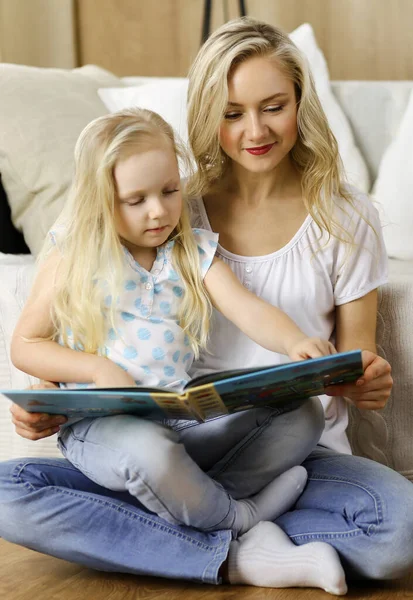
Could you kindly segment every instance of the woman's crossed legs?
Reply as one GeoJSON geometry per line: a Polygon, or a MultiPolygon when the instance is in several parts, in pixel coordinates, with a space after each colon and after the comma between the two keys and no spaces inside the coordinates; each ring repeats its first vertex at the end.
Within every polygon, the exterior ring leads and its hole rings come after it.
{"type": "MultiPolygon", "coordinates": [[[[230,531],[201,532],[189,527],[169,524],[163,519],[150,513],[129,493],[112,491],[91,481],[64,459],[20,459],[0,463],[0,535],[8,540],[45,553],[97,569],[217,583],[234,554],[230,531]]],[[[294,509],[278,518],[276,522],[296,544],[304,545],[315,540],[330,543],[338,552],[348,577],[387,579],[399,576],[413,565],[413,485],[393,471],[366,459],[340,454],[321,448],[314,451],[303,464],[309,472],[309,482],[294,509]]],[[[254,582],[252,578],[247,584],[266,585],[263,581],[254,582]]],[[[250,558],[253,575],[259,572],[250,558]]],[[[283,570],[274,565],[273,570],[276,574],[283,570]]],[[[253,545],[245,533],[249,548],[253,545]]],[[[249,551],[243,554],[247,561],[249,551]]],[[[269,450],[268,459],[274,458],[269,450]]]]}

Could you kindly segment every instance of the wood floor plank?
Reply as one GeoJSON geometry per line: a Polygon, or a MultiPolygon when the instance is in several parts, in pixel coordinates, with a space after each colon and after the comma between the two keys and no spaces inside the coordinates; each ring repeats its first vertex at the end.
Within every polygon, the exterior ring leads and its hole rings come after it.
{"type": "MultiPolygon", "coordinates": [[[[323,591],[314,589],[272,589],[225,585],[221,586],[204,585],[179,581],[94,571],[65,561],[46,556],[4,541],[0,539],[0,598],[6,600],[31,600],[38,598],[44,600],[128,600],[326,600],[334,598],[323,591]]],[[[407,577],[399,581],[362,584],[352,586],[346,598],[353,600],[400,600],[413,597],[413,572],[407,577]]]]}

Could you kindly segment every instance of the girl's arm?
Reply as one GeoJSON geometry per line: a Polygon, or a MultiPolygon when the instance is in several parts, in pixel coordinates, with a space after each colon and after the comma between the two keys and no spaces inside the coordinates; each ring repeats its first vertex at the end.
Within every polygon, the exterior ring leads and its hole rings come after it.
{"type": "Polygon", "coordinates": [[[284,312],[259,298],[254,294],[245,289],[231,270],[225,263],[215,258],[204,279],[204,283],[214,306],[219,311],[249,337],[262,346],[274,352],[288,355],[294,360],[317,357],[336,352],[334,348],[330,342],[316,338],[310,338],[303,333],[292,320],[284,312]]]}
{"type": "Polygon", "coordinates": [[[134,385],[133,379],[119,367],[106,358],[77,351],[61,346],[56,342],[49,339],[53,332],[53,326],[51,316],[51,305],[60,264],[61,256],[57,250],[49,256],[41,267],[35,280],[28,300],[24,307],[14,332],[11,345],[11,356],[13,364],[21,370],[41,379],[52,381],[64,382],[95,383],[98,387],[134,385]]]}
{"type": "Polygon", "coordinates": [[[343,385],[332,386],[326,389],[326,393],[331,396],[345,396],[359,408],[366,409],[379,409],[384,407],[390,395],[393,383],[390,364],[376,353],[375,337],[376,333],[377,305],[377,290],[373,290],[362,298],[336,307],[336,346],[339,351],[346,351],[358,348],[362,348],[364,374],[356,383],[343,385]]]}

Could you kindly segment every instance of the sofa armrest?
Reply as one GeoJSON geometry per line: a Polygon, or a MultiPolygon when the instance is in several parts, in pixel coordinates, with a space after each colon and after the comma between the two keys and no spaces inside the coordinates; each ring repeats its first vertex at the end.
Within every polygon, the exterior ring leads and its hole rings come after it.
{"type": "MultiPolygon", "coordinates": [[[[11,337],[19,316],[29,292],[34,272],[34,259],[30,255],[24,256],[17,256],[0,254],[0,279],[1,283],[0,304],[0,389],[20,389],[25,388],[37,381],[12,365],[10,358],[10,347],[11,337]]],[[[61,456],[56,446],[56,435],[36,442],[22,438],[15,433],[9,411],[10,401],[5,397],[0,395],[0,461],[25,456],[61,456]]]]}
{"type": "Polygon", "coordinates": [[[389,283],[379,289],[377,331],[377,344],[379,354],[388,360],[391,365],[394,382],[391,396],[385,408],[379,411],[360,410],[351,405],[348,433],[353,452],[358,455],[373,459],[398,471],[413,481],[413,412],[412,408],[413,392],[413,262],[390,260],[389,265],[389,283]]]}

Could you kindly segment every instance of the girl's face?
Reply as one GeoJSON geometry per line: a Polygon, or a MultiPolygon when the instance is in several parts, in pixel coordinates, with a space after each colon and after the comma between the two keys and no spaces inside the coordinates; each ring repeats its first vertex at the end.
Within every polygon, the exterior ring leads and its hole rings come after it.
{"type": "Polygon", "coordinates": [[[117,196],[115,215],[117,231],[123,243],[136,258],[136,252],[144,248],[153,249],[165,242],[178,223],[182,209],[182,199],[179,172],[176,156],[172,146],[165,144],[161,147],[134,154],[116,163],[114,170],[114,174],[117,196]]]}
{"type": "Polygon", "coordinates": [[[253,173],[265,173],[271,171],[286,160],[297,139],[297,108],[294,84],[279,68],[275,59],[268,57],[252,57],[235,68],[228,81],[228,103],[219,133],[220,145],[225,154],[240,166],[253,173]]]}

